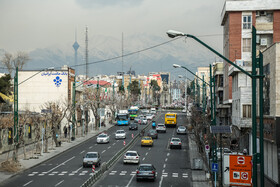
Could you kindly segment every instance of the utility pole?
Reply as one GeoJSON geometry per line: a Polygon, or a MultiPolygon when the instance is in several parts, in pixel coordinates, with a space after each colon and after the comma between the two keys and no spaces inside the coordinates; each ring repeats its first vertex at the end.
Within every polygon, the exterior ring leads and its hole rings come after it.
{"type": "Polygon", "coordinates": [[[18,136],[19,138],[18,133],[18,67],[16,67],[16,71],[14,79],[14,144],[17,143],[18,143],[18,136]]]}
{"type": "Polygon", "coordinates": [[[75,138],[75,130],[76,116],[75,117],[76,107],[75,95],[76,85],[76,77],[75,75],[73,84],[72,89],[72,111],[73,109],[72,118],[72,140],[76,139],[75,138]]]}
{"type": "Polygon", "coordinates": [[[86,25],[86,29],[85,33],[86,31],[85,36],[85,54],[86,68],[85,66],[86,70],[86,80],[88,77],[88,28],[86,25]]]}

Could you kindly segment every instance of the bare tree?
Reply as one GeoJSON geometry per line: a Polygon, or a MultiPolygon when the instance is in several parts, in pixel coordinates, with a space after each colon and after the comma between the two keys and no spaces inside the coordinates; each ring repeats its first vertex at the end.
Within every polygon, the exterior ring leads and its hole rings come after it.
{"type": "Polygon", "coordinates": [[[15,54],[13,54],[6,52],[3,57],[1,61],[5,65],[8,70],[10,75],[12,75],[12,73],[17,66],[20,69],[18,70],[22,70],[23,66],[30,60],[29,55],[25,52],[20,51],[15,54]]]}

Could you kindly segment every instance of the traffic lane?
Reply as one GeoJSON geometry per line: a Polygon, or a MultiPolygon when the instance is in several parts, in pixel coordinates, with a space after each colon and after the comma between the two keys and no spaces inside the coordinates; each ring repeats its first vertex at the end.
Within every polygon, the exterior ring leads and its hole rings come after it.
{"type": "MultiPolygon", "coordinates": [[[[136,174],[137,165],[129,164],[123,164],[123,158],[121,158],[112,169],[108,172],[106,176],[95,185],[93,186],[144,186],[159,186],[159,181],[157,178],[156,181],[151,183],[148,181],[143,180],[143,181],[136,182],[135,174],[136,174]]],[[[167,133],[163,133],[159,135],[158,139],[155,138],[153,147],[141,147],[141,139],[129,150],[137,150],[140,155],[140,163],[153,163],[157,170],[157,175],[161,175],[163,168],[163,161],[167,154],[168,150],[167,146],[168,144],[168,140],[171,136],[171,132],[175,129],[167,129],[167,133]]]]}
{"type": "MultiPolygon", "coordinates": [[[[40,165],[28,170],[21,174],[16,176],[14,179],[14,177],[9,180],[5,181],[5,185],[12,186],[18,186],[18,184],[26,184],[31,181],[33,181],[27,185],[30,186],[37,186],[41,184],[42,184],[43,176],[48,176],[47,179],[47,183],[49,179],[49,175],[49,174],[53,175],[57,175],[60,174],[66,176],[66,172],[69,173],[69,168],[71,168],[71,171],[75,171],[79,169],[81,165],[82,161],[82,156],[83,152],[86,148],[90,148],[95,149],[91,151],[98,151],[98,147],[96,143],[96,137],[94,137],[89,140],[72,149],[73,150],[68,150],[64,153],[53,158],[45,162],[40,165]],[[34,176],[38,174],[38,179],[39,183],[35,185],[36,181],[36,177],[31,180],[30,179],[29,177],[34,176]],[[63,166],[67,166],[64,169],[63,166]]],[[[116,131],[117,127],[112,127],[112,128],[107,131],[107,132],[112,134],[116,131]]],[[[52,178],[52,182],[60,182],[60,177],[59,175],[55,181],[53,176],[52,178]]],[[[118,149],[120,148],[116,148],[116,152],[118,149]]],[[[102,149],[101,146],[100,149],[102,149]]]]}

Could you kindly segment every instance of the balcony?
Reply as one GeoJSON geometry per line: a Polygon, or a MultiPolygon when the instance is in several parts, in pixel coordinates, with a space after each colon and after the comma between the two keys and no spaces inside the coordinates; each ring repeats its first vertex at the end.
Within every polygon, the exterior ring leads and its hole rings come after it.
{"type": "MultiPolygon", "coordinates": [[[[251,64],[252,63],[247,63],[242,60],[242,59],[238,59],[235,61],[233,62],[238,66],[239,66],[244,70],[248,72],[251,72],[252,71],[251,64]]],[[[239,73],[241,71],[233,66],[229,66],[228,76],[233,76],[239,73]]]]}

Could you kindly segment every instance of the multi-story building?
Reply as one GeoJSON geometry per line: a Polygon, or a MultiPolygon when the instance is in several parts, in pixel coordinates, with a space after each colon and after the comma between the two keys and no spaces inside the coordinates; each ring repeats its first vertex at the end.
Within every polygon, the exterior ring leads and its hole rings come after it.
{"type": "Polygon", "coordinates": [[[179,85],[176,80],[171,84],[171,91],[170,89],[172,101],[173,102],[181,100],[182,95],[181,94],[181,88],[180,90],[179,85]]]}
{"type": "MultiPolygon", "coordinates": [[[[196,86],[196,90],[198,87],[198,91],[196,91],[196,101],[200,103],[201,107],[202,106],[203,100],[203,81],[195,77],[194,80],[196,86]]],[[[200,77],[205,82],[209,84],[210,80],[210,71],[209,67],[198,67],[197,69],[196,76],[200,77]]],[[[209,86],[206,85],[208,84],[205,84],[206,88],[205,99],[204,97],[205,101],[203,102],[206,102],[206,99],[209,95],[210,97],[210,90],[209,86]]]]}
{"type": "MultiPolygon", "coordinates": [[[[257,45],[256,47],[258,51],[263,51],[274,43],[280,41],[280,0],[236,0],[234,1],[226,1],[223,8],[221,16],[221,24],[224,29],[224,56],[241,67],[247,72],[251,73],[252,59],[251,47],[252,43],[252,26],[255,26],[257,33],[257,45]]],[[[237,145],[237,150],[241,152],[244,148],[249,149],[250,154],[252,153],[251,142],[251,129],[252,125],[251,116],[252,91],[251,82],[251,78],[242,73],[236,68],[225,62],[224,63],[224,77],[223,104],[230,106],[227,113],[233,126],[233,134],[238,135],[231,140],[237,145]]]]}

